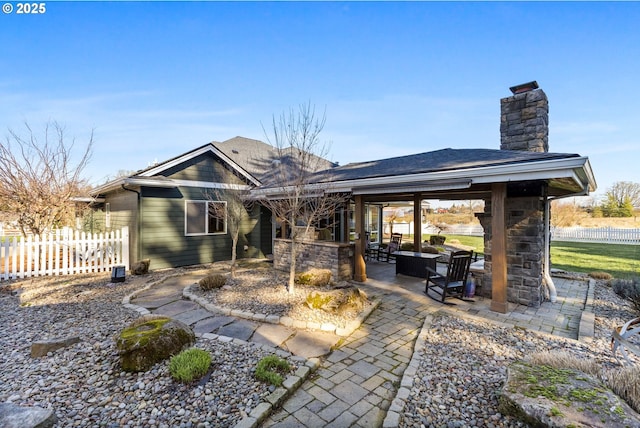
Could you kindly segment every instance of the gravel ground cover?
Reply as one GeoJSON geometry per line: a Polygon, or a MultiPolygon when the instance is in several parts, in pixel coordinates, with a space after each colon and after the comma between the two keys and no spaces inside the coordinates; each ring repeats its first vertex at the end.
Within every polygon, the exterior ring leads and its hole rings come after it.
{"type": "MultiPolygon", "coordinates": [[[[128,278],[125,283],[110,284],[103,274],[23,280],[0,288],[0,401],[54,409],[59,420],[58,427],[140,427],[222,427],[233,426],[256,406],[274,388],[253,379],[253,371],[258,361],[269,353],[253,346],[198,339],[196,346],[212,353],[212,370],[202,381],[187,385],[176,382],[170,378],[167,362],[158,364],[146,373],[125,373],[120,370],[115,338],[121,329],[138,316],[121,305],[122,298],[162,275],[153,274],[142,278],[128,278]],[[81,342],[38,359],[30,358],[30,346],[33,341],[79,335],[81,342]],[[19,297],[11,295],[11,290],[22,289],[19,297]]],[[[293,369],[298,368],[299,360],[290,359],[293,369]]]]}
{"type": "MultiPolygon", "coordinates": [[[[55,409],[60,426],[93,427],[97,426],[218,427],[233,426],[269,393],[269,387],[252,379],[255,365],[267,353],[254,347],[199,339],[196,346],[211,351],[214,363],[212,372],[201,382],[185,386],[170,379],[166,363],[159,364],[147,373],[133,374],[120,372],[114,338],[138,314],[122,307],[122,297],[167,274],[154,273],[144,277],[129,277],[125,283],[110,284],[104,274],[24,280],[0,288],[0,401],[55,409]],[[29,357],[32,341],[78,335],[82,342],[39,359],[29,357]],[[23,289],[18,298],[10,293],[19,288],[23,289]]],[[[417,349],[421,363],[401,418],[401,427],[461,427],[472,426],[495,427],[521,427],[521,423],[501,415],[497,410],[497,394],[506,380],[506,366],[535,352],[551,350],[569,351],[585,358],[592,358],[608,367],[620,367],[620,362],[610,354],[610,330],[637,316],[630,305],[613,293],[606,284],[597,284],[595,291],[596,339],[589,345],[524,330],[446,316],[436,317],[430,327],[425,348],[417,349]]],[[[248,272],[239,272],[239,283],[209,297],[221,305],[239,301],[250,302],[250,306],[239,309],[271,314],[291,314],[305,294],[303,287],[280,307],[272,303],[276,293],[281,301],[282,291],[277,284],[267,288],[259,277],[248,272]],[[233,293],[239,293],[245,298],[239,299],[233,293]]]]}
{"type": "Polygon", "coordinates": [[[497,396],[506,380],[507,366],[517,360],[521,360],[534,353],[548,351],[561,351],[568,352],[580,358],[593,359],[608,368],[621,367],[622,362],[614,357],[610,350],[611,329],[637,316],[628,303],[619,297],[606,284],[598,283],[595,290],[594,311],[596,318],[595,340],[589,345],[572,340],[542,334],[518,328],[508,328],[485,322],[472,321],[448,316],[437,316],[429,328],[425,346],[419,350],[420,363],[410,395],[407,399],[401,418],[401,427],[524,427],[522,423],[499,413],[497,396]]]}
{"type": "Polygon", "coordinates": [[[192,288],[193,293],[218,306],[250,312],[268,315],[287,316],[295,320],[315,322],[319,324],[330,323],[338,327],[345,327],[349,321],[356,318],[362,310],[367,309],[371,302],[367,303],[361,311],[347,311],[340,314],[311,309],[305,303],[307,296],[311,293],[318,291],[328,292],[336,287],[348,287],[350,283],[342,282],[329,287],[311,286],[296,284],[293,293],[289,293],[285,288],[288,278],[288,273],[278,273],[273,268],[262,268],[239,270],[234,279],[228,278],[225,286],[220,289],[204,291],[197,287],[192,288]]]}

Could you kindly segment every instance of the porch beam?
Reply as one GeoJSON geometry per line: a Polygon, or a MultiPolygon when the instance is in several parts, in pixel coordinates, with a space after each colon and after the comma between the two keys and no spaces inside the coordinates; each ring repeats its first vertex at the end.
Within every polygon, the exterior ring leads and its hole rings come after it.
{"type": "Polygon", "coordinates": [[[354,266],[354,280],[360,282],[366,282],[366,264],[364,258],[366,236],[365,236],[364,213],[364,203],[362,195],[355,195],[355,209],[354,213],[355,221],[355,243],[354,266]]]}
{"type": "Polygon", "coordinates": [[[506,242],[506,218],[505,213],[506,183],[494,183],[492,186],[491,209],[492,215],[491,226],[492,230],[491,247],[492,275],[492,300],[490,308],[494,312],[505,313],[508,311],[507,294],[507,265],[506,242]]]}
{"type": "Polygon", "coordinates": [[[415,193],[413,202],[414,206],[413,214],[414,230],[414,251],[421,252],[421,243],[422,239],[421,232],[421,221],[422,217],[421,212],[421,203],[422,199],[421,194],[415,193]]]}

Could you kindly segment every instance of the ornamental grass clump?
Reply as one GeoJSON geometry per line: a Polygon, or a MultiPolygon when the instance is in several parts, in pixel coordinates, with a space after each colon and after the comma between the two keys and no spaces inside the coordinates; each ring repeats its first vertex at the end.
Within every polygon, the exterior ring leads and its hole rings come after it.
{"type": "Polygon", "coordinates": [[[292,369],[287,361],[275,355],[270,355],[263,358],[257,363],[255,374],[256,379],[277,386],[281,386],[283,382],[283,375],[289,372],[292,369]]]}
{"type": "Polygon", "coordinates": [[[609,281],[613,279],[613,276],[607,272],[599,271],[589,272],[588,276],[594,279],[598,280],[602,280],[609,281]]]}
{"type": "Polygon", "coordinates": [[[208,291],[216,289],[220,289],[222,287],[226,284],[226,277],[220,274],[210,274],[199,281],[200,288],[204,291],[208,291]]]}
{"type": "Polygon", "coordinates": [[[172,357],[169,363],[169,370],[171,375],[174,380],[185,383],[188,383],[201,378],[207,373],[211,364],[211,357],[210,353],[204,350],[196,348],[190,348],[172,357]]]}
{"type": "Polygon", "coordinates": [[[629,280],[623,279],[617,279],[612,282],[612,289],[616,294],[625,299],[631,302],[636,312],[640,313],[640,280],[637,278],[629,280]]]}

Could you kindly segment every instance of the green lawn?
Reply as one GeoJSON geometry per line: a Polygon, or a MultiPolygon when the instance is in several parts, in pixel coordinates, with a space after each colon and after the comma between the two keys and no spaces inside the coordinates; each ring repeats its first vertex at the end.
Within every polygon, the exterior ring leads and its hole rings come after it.
{"type": "MultiPolygon", "coordinates": [[[[552,267],[573,272],[582,272],[587,273],[597,271],[607,272],[617,278],[627,278],[640,277],[640,246],[634,245],[605,244],[595,243],[568,242],[552,241],[551,248],[551,257],[552,267]]],[[[478,253],[483,254],[484,250],[484,243],[482,237],[442,234],[447,237],[447,242],[458,240],[461,244],[475,247],[478,253]]]]}

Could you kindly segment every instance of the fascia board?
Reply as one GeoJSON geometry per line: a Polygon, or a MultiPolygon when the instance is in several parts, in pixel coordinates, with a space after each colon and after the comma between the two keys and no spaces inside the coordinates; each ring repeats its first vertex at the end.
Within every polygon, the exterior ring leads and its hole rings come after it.
{"type": "Polygon", "coordinates": [[[209,145],[204,146],[199,149],[179,157],[150,169],[140,174],[141,177],[150,177],[160,173],[166,170],[205,153],[210,152],[221,158],[221,159],[244,177],[255,185],[259,185],[261,183],[255,178],[213,145],[209,143],[209,145]]]}
{"type": "Polygon", "coordinates": [[[203,181],[179,180],[173,179],[157,180],[153,178],[146,179],[142,178],[132,177],[134,178],[126,179],[124,184],[134,186],[155,187],[164,188],[187,187],[236,190],[249,190],[253,186],[224,183],[207,182],[203,181]]]}
{"type": "Polygon", "coordinates": [[[125,178],[120,178],[113,181],[104,184],[94,188],[90,190],[90,195],[99,195],[115,189],[120,188],[125,181],[125,178]]]}

